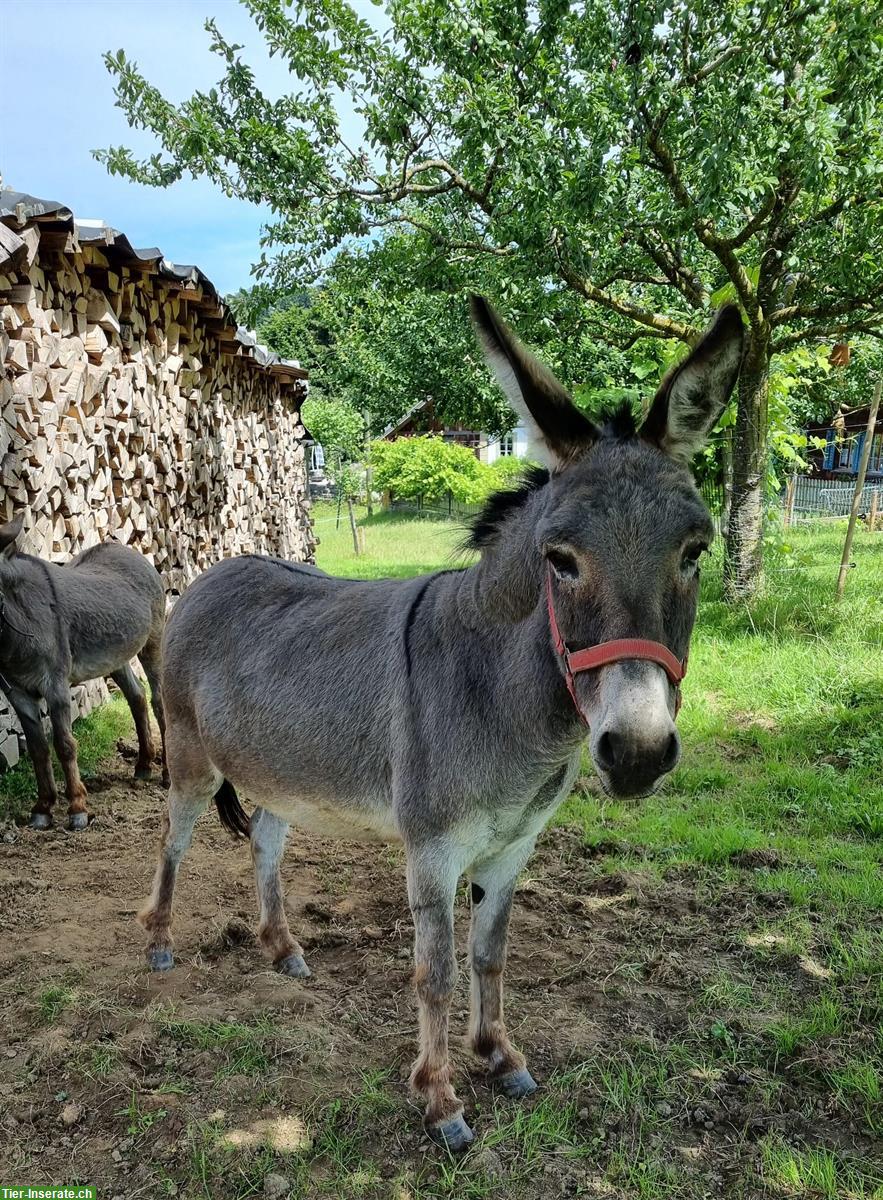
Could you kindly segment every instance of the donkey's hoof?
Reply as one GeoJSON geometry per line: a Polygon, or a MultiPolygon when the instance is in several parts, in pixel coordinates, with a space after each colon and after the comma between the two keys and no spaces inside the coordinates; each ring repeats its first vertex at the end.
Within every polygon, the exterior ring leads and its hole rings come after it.
{"type": "Polygon", "coordinates": [[[81,831],[87,829],[89,822],[89,814],[86,812],[77,812],[69,814],[67,826],[70,831],[81,831]]]}
{"type": "Polygon", "coordinates": [[[35,812],[31,815],[29,824],[31,829],[42,831],[50,829],[53,823],[51,814],[40,812],[35,812]]]}
{"type": "Polygon", "coordinates": [[[134,779],[137,781],[149,781],[152,776],[152,772],[150,766],[136,766],[134,773],[134,779]]]}
{"type": "Polygon", "coordinates": [[[311,976],[311,972],[302,955],[298,954],[293,954],[281,960],[276,965],[276,969],[284,975],[294,978],[307,978],[311,976]]]}
{"type": "Polygon", "coordinates": [[[474,1133],[460,1114],[454,1117],[430,1127],[428,1131],[433,1140],[450,1151],[456,1153],[463,1151],[474,1141],[474,1133]]]}
{"type": "Polygon", "coordinates": [[[538,1085],[526,1068],[522,1068],[499,1077],[493,1082],[508,1098],[515,1099],[526,1097],[537,1090],[538,1085]]]}
{"type": "Polygon", "coordinates": [[[171,950],[166,948],[147,951],[147,958],[150,969],[155,972],[164,972],[173,968],[175,964],[174,960],[174,956],[171,950]]]}

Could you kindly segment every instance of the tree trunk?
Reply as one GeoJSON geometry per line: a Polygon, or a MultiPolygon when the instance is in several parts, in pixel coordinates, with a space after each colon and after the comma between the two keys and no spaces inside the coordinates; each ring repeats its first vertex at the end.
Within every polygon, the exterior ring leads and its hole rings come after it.
{"type": "Polygon", "coordinates": [[[733,444],[732,489],[729,522],[726,538],[724,576],[726,593],[729,599],[745,599],[756,591],[762,579],[762,532],[768,453],[768,407],[769,361],[768,347],[751,339],[740,375],[737,415],[733,444]]]}
{"type": "Polygon", "coordinates": [[[731,507],[733,480],[733,428],[726,428],[721,445],[721,471],[722,503],[720,517],[720,532],[725,538],[728,534],[731,507]]]}

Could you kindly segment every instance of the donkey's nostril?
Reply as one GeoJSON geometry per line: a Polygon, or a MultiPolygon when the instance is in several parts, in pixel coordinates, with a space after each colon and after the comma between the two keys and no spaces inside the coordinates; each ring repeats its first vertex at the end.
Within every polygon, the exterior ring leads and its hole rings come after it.
{"type": "Polygon", "coordinates": [[[656,779],[672,770],[678,762],[680,755],[680,739],[676,731],[665,733],[661,731],[658,737],[635,736],[628,730],[622,731],[613,726],[600,733],[593,747],[593,756],[597,767],[609,775],[643,781],[656,779]]]}
{"type": "Polygon", "coordinates": [[[624,742],[622,736],[613,731],[606,731],[601,733],[597,741],[594,752],[596,763],[601,769],[609,772],[615,771],[620,764],[624,742]]]}
{"type": "Polygon", "coordinates": [[[680,739],[677,732],[672,732],[668,739],[667,745],[665,751],[660,763],[660,769],[662,773],[669,773],[676,765],[680,756],[680,739]]]}

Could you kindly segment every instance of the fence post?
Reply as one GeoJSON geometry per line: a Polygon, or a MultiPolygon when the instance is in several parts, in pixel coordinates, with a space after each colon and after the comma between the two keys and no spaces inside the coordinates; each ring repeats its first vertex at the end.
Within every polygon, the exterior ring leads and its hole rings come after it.
{"type": "Polygon", "coordinates": [[[353,539],[354,551],[357,556],[360,554],[360,546],[352,498],[348,496],[347,501],[350,525],[353,539]]]}
{"type": "Polygon", "coordinates": [[[838,600],[842,597],[845,585],[845,580],[849,565],[849,560],[856,522],[861,503],[876,423],[883,391],[883,375],[881,375],[876,386],[870,410],[867,431],[863,446],[843,551],[837,583],[836,596],[838,600]]]}
{"type": "Polygon", "coordinates": [[[879,490],[875,488],[871,495],[871,505],[868,520],[868,528],[871,533],[875,532],[879,497],[879,490]]]}
{"type": "Polygon", "coordinates": [[[794,472],[788,482],[786,487],[785,504],[785,509],[783,521],[784,528],[788,528],[792,524],[795,501],[797,474],[794,472]]]}
{"type": "Polygon", "coordinates": [[[367,462],[365,479],[366,491],[366,498],[367,518],[373,517],[372,484],[373,469],[370,465],[370,414],[367,410],[362,413],[364,424],[364,451],[367,462]]]}

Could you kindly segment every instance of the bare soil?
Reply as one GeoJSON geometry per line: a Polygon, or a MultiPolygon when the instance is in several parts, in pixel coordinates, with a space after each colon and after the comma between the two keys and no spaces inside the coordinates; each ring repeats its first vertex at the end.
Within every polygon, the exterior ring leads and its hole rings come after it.
{"type": "MultiPolygon", "coordinates": [[[[133,919],[150,886],[164,793],[158,784],[130,781],[132,762],[118,753],[90,786],[94,819],[86,832],[37,833],[19,827],[0,843],[0,1181],[71,1182],[98,1184],[100,1197],[239,1196],[249,1194],[234,1150],[228,1180],[220,1183],[193,1130],[220,1130],[243,1154],[262,1142],[283,1151],[285,1135],[297,1141],[300,1119],[319,1121],[336,1099],[356,1096],[366,1072],[389,1070],[381,1085],[388,1106],[353,1132],[377,1177],[367,1195],[422,1195],[421,1175],[441,1157],[422,1132],[419,1112],[407,1098],[407,1074],[415,1052],[415,1015],[410,985],[410,924],[400,850],[319,841],[294,831],[282,871],[294,934],[301,939],[314,977],[300,983],[269,970],[251,932],[256,916],[247,844],[234,844],[210,811],[199,823],[176,895],[176,970],[152,977],[143,960],[144,935],[133,919]],[[228,1048],[202,1043],[197,1029],[214,1022],[264,1025],[265,1064],[238,1057],[236,1038],[228,1048]],[[417,1179],[414,1192],[394,1190],[392,1180],[417,1179]]],[[[600,1057],[630,1061],[636,1045],[662,1049],[696,1038],[697,998],[710,974],[728,970],[735,978],[754,978],[758,969],[744,931],[763,924],[763,905],[777,906],[756,889],[720,888],[713,894],[689,871],[610,870],[603,848],[586,846],[570,828],[548,830],[517,897],[507,975],[507,1016],[514,1039],[540,1082],[600,1057]]],[[[744,1185],[757,1175],[758,1139],[779,1128],[791,1137],[804,1126],[853,1152],[862,1140],[782,1073],[726,1066],[679,1087],[675,1101],[644,1097],[663,1123],[659,1135],[705,1196],[770,1194],[744,1185]]],[[[594,1074],[576,1071],[566,1092],[556,1092],[580,1154],[546,1144],[511,1194],[530,1198],[556,1194],[630,1196],[604,1182],[605,1163],[637,1117],[604,1103],[594,1074]]],[[[468,990],[463,972],[452,1015],[459,1090],[479,1138],[514,1106],[493,1098],[463,1046],[468,990]]],[[[480,1170],[494,1175],[514,1170],[526,1152],[517,1134],[475,1151],[480,1170]]],[[[338,1188],[333,1165],[314,1155],[305,1193],[338,1188]]],[[[797,991],[820,986],[798,961],[777,965],[797,991]]],[[[465,947],[468,905],[458,902],[458,946],[465,947]]],[[[544,1103],[542,1091],[524,1103],[528,1114],[544,1103]]]]}

